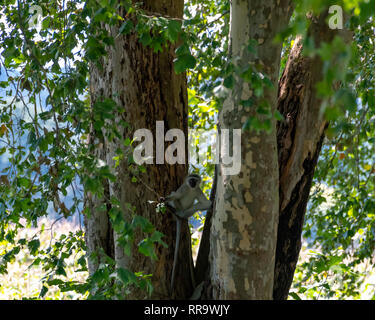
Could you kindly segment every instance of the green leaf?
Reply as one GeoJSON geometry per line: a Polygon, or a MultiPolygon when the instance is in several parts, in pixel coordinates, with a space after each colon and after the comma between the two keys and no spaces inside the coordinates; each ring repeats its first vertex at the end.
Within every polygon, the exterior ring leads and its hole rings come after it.
{"type": "Polygon", "coordinates": [[[135,275],[131,272],[128,270],[123,268],[119,268],[118,270],[117,268],[117,274],[119,278],[124,284],[124,285],[128,285],[132,283],[137,283],[137,279],[135,275]]]}
{"type": "Polygon", "coordinates": [[[245,107],[250,107],[254,104],[254,100],[251,98],[247,100],[242,100],[240,101],[240,105],[244,106],[245,107]]]}
{"type": "Polygon", "coordinates": [[[126,20],[122,25],[119,30],[119,33],[122,34],[128,34],[134,29],[134,25],[132,21],[130,20],[126,20]]]}
{"type": "Polygon", "coordinates": [[[43,112],[39,113],[40,120],[41,119],[45,121],[51,118],[53,114],[52,112],[48,111],[47,112],[43,112]]]}
{"type": "Polygon", "coordinates": [[[295,299],[293,300],[301,300],[301,299],[298,295],[298,294],[294,292],[290,292],[289,295],[295,299]]]}
{"type": "Polygon", "coordinates": [[[34,255],[36,254],[38,249],[39,249],[40,245],[40,243],[39,239],[35,239],[28,242],[28,247],[30,251],[31,254],[34,255]]]}
{"type": "Polygon", "coordinates": [[[18,177],[18,182],[20,186],[26,188],[26,189],[30,188],[31,184],[31,183],[30,179],[24,177],[20,177],[19,179],[18,177]]]}
{"type": "Polygon", "coordinates": [[[129,146],[131,143],[131,139],[130,138],[126,138],[124,141],[124,146],[129,146]]]}
{"type": "Polygon", "coordinates": [[[151,259],[156,260],[157,258],[157,257],[154,250],[154,246],[150,239],[144,239],[138,244],[138,248],[139,252],[146,256],[151,257],[151,259]]]}
{"type": "Polygon", "coordinates": [[[51,279],[53,280],[49,280],[48,283],[49,286],[58,285],[63,285],[64,283],[65,282],[60,279],[51,279]]]}
{"type": "Polygon", "coordinates": [[[174,66],[176,74],[182,73],[188,69],[192,69],[195,67],[196,63],[196,59],[190,54],[184,54],[182,55],[177,57],[174,61],[174,66]]]}
{"type": "Polygon", "coordinates": [[[132,225],[134,228],[139,227],[140,227],[142,231],[146,233],[150,233],[153,232],[155,227],[145,218],[141,216],[137,215],[133,218],[132,225]]]}
{"type": "Polygon", "coordinates": [[[277,109],[274,114],[275,119],[278,121],[283,121],[284,119],[284,117],[277,109]]]}
{"type": "Polygon", "coordinates": [[[43,298],[46,294],[48,292],[48,288],[47,287],[43,285],[39,295],[40,298],[43,298]]]}
{"type": "Polygon", "coordinates": [[[234,79],[233,75],[229,75],[229,76],[225,78],[223,84],[226,88],[231,89],[233,89],[234,83],[234,79]]]}
{"type": "Polygon", "coordinates": [[[177,57],[178,56],[179,56],[187,54],[191,54],[190,51],[189,46],[185,43],[183,44],[177,48],[175,53],[177,57]]]}
{"type": "Polygon", "coordinates": [[[155,231],[150,238],[150,239],[152,242],[156,242],[162,245],[166,248],[168,248],[168,246],[163,240],[162,242],[162,237],[166,236],[162,233],[157,231],[155,231]]]}
{"type": "Polygon", "coordinates": [[[168,37],[169,39],[172,43],[178,40],[179,33],[181,32],[181,22],[179,21],[173,20],[169,20],[167,31],[168,37]]]}
{"type": "Polygon", "coordinates": [[[268,77],[264,77],[263,82],[264,83],[266,87],[271,88],[275,87],[274,86],[272,82],[268,77]]]}
{"type": "Polygon", "coordinates": [[[37,141],[36,137],[35,132],[31,130],[29,133],[27,140],[27,144],[28,144],[35,147],[36,139],[37,141]]]}
{"type": "Polygon", "coordinates": [[[146,32],[142,33],[139,37],[139,39],[140,43],[144,46],[147,46],[151,44],[152,43],[152,39],[150,34],[148,33],[150,32],[146,32]]]}

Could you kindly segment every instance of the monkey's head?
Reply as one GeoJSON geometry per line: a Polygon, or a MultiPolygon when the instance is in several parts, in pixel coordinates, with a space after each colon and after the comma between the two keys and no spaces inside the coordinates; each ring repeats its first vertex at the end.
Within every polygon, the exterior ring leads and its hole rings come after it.
{"type": "Polygon", "coordinates": [[[192,188],[196,188],[197,186],[199,187],[201,181],[201,177],[199,175],[195,174],[190,174],[187,178],[187,182],[190,187],[192,188]]]}

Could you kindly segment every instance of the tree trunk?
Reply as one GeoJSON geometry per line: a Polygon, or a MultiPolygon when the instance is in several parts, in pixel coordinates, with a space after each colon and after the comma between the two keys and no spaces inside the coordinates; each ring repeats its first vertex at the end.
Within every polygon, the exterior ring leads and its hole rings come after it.
{"type": "MultiPolygon", "coordinates": [[[[132,139],[135,130],[143,128],[151,130],[155,136],[156,121],[164,121],[165,131],[175,127],[183,130],[187,138],[187,98],[186,75],[175,75],[173,63],[175,46],[170,46],[162,52],[156,53],[150,47],[145,47],[139,42],[136,34],[118,36],[118,27],[111,27],[110,31],[115,40],[115,45],[108,48],[108,53],[100,68],[93,66],[91,72],[91,84],[92,106],[97,101],[104,98],[113,98],[125,112],[116,114],[112,124],[118,129],[122,137],[132,139]],[[122,127],[119,121],[125,121],[131,127],[122,127]]],[[[138,252],[137,244],[144,236],[137,233],[131,256],[127,256],[117,242],[117,235],[112,233],[108,219],[108,210],[110,206],[107,201],[107,210],[99,211],[102,200],[91,198],[89,202],[91,216],[86,218],[88,251],[90,253],[101,247],[110,255],[114,255],[117,265],[132,271],[142,271],[147,274],[152,273],[153,299],[178,298],[187,298],[193,287],[190,271],[189,259],[184,258],[190,255],[190,235],[187,223],[183,223],[179,260],[176,272],[176,288],[174,293],[170,293],[170,278],[172,271],[175,236],[175,223],[170,214],[157,214],[154,207],[148,204],[148,200],[158,200],[156,194],[164,196],[177,189],[186,175],[188,168],[184,165],[147,165],[147,174],[141,175],[136,183],[132,182],[126,155],[117,168],[112,170],[117,178],[116,183],[108,182],[108,197],[115,197],[120,200],[125,217],[129,222],[133,217],[126,204],[130,204],[135,208],[135,214],[145,217],[161,232],[165,234],[164,240],[168,245],[168,249],[158,245],[156,251],[159,260],[154,261],[138,252]]],[[[146,11],[171,17],[182,18],[183,12],[183,0],[145,0],[142,6],[146,11]]],[[[105,135],[98,147],[95,155],[114,168],[113,158],[116,154],[116,149],[121,148],[125,155],[127,151],[119,139],[110,140],[105,135]]],[[[128,298],[145,298],[145,292],[134,290],[128,298]]],[[[95,266],[91,265],[91,272],[95,270],[95,266]]]]}
{"type": "MultiPolygon", "coordinates": [[[[321,112],[322,100],[318,98],[316,87],[317,83],[323,79],[323,63],[319,57],[311,58],[303,56],[303,38],[298,36],[292,49],[285,69],[279,83],[278,109],[286,121],[278,124],[277,131],[279,166],[280,176],[279,180],[280,214],[279,218],[273,298],[277,300],[287,299],[301,247],[301,237],[305,213],[315,169],[324,138],[324,132],[328,125],[321,112]]],[[[323,42],[331,42],[336,34],[344,35],[344,40],[349,41],[348,32],[329,29],[326,19],[329,12],[325,11],[317,18],[312,18],[308,36],[313,38],[318,49],[323,42]]]]}
{"type": "MultiPolygon", "coordinates": [[[[262,132],[258,134],[253,131],[243,131],[241,139],[241,172],[235,175],[223,174],[225,166],[220,163],[217,183],[215,211],[212,219],[210,248],[212,297],[216,299],[272,299],[279,202],[278,197],[278,182],[279,178],[277,156],[276,121],[272,120],[272,133],[262,132]]],[[[284,0],[278,1],[265,0],[231,1],[231,58],[239,57],[238,66],[245,66],[251,61],[263,66],[263,71],[269,78],[275,87],[265,90],[264,96],[271,107],[271,112],[275,112],[277,99],[277,85],[281,52],[281,46],[273,43],[274,36],[286,27],[292,12],[291,1],[284,0]],[[242,48],[247,46],[249,39],[255,39],[258,43],[258,60],[242,48]]],[[[240,79],[236,79],[236,84],[229,97],[225,102],[219,116],[220,129],[241,129],[250,116],[258,117],[255,106],[250,108],[240,106],[240,100],[248,100],[252,94],[248,85],[240,79]]],[[[229,140],[229,150],[233,149],[233,141],[229,140]]]]}

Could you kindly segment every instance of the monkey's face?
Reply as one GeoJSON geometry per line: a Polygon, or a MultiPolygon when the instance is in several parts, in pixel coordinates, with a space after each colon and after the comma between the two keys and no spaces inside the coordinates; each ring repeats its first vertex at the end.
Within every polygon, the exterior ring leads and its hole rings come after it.
{"type": "Polygon", "coordinates": [[[196,177],[189,177],[188,182],[189,186],[192,188],[196,188],[198,185],[199,187],[200,179],[196,177]]]}

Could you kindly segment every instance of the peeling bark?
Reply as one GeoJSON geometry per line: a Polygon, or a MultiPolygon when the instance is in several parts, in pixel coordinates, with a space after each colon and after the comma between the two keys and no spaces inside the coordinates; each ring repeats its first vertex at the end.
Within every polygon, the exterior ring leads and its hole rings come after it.
{"type": "MultiPolygon", "coordinates": [[[[219,164],[215,211],[212,219],[210,252],[212,293],[214,299],[272,299],[272,295],[278,216],[278,173],[276,127],[276,121],[273,121],[271,134],[242,131],[241,148],[241,172],[237,175],[223,175],[223,164],[219,164]]],[[[249,0],[249,1],[231,1],[231,58],[239,57],[238,65],[246,65],[251,61],[263,66],[263,71],[271,80],[275,88],[265,90],[264,96],[271,106],[271,112],[275,111],[277,99],[277,85],[281,51],[281,46],[273,43],[274,36],[286,26],[292,12],[291,1],[249,0]],[[243,49],[251,38],[258,42],[258,59],[243,49]]],[[[252,94],[247,84],[236,78],[236,84],[230,96],[225,102],[219,116],[220,129],[241,129],[248,117],[253,116],[260,117],[256,113],[256,107],[246,108],[240,106],[239,101],[249,99],[252,94]]],[[[229,150],[232,150],[233,142],[229,141],[229,150]]]]}

